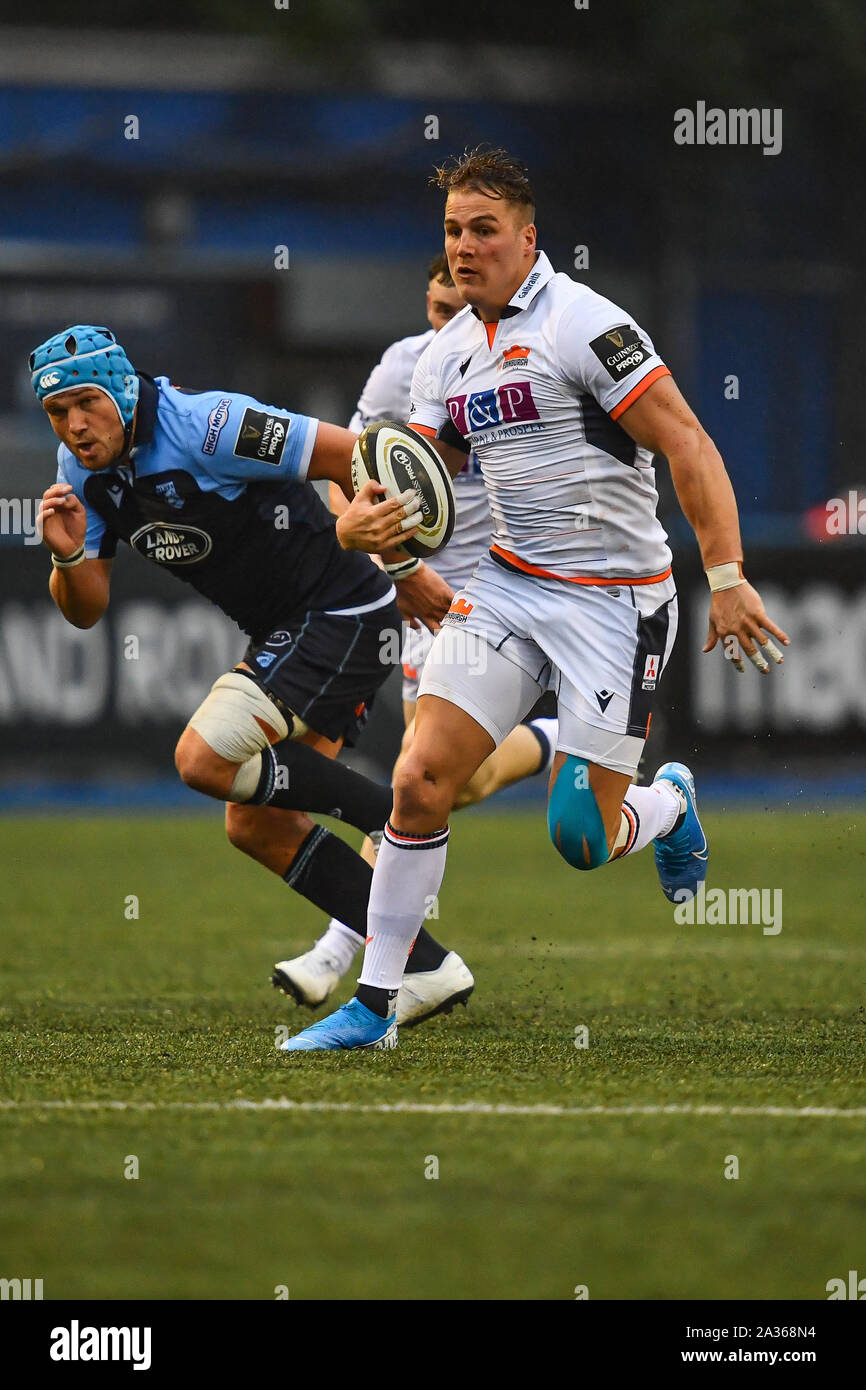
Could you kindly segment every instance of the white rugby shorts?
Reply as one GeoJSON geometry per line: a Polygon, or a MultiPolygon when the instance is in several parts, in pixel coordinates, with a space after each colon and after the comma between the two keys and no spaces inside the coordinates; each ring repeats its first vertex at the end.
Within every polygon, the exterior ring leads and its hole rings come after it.
{"type": "Polygon", "coordinates": [[[673,577],[647,585],[609,586],[575,584],[507,571],[485,555],[454,602],[424,664],[417,695],[434,694],[462,707],[499,743],[522,720],[545,689],[557,695],[559,724],[558,749],[634,777],[648,733],[655,690],[673,647],[677,626],[677,599],[673,577]]]}

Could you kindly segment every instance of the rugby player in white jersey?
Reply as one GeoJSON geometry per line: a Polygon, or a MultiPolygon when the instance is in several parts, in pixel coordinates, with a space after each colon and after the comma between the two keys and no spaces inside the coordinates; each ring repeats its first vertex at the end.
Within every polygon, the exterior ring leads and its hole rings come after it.
{"type": "MultiPolygon", "coordinates": [[[[445,255],[441,252],[428,267],[426,305],[429,330],[391,343],[368,378],[348,427],[356,434],[375,421],[387,418],[408,419],[412,379],[418,360],[435,335],[465,304],[451,277],[445,255]]],[[[413,948],[412,973],[405,977],[395,1004],[398,1025],[411,1026],[439,1013],[450,1012],[457,1002],[465,1003],[474,986],[474,978],[462,958],[426,934],[413,948]]],[[[516,727],[479,767],[468,783],[457,794],[455,809],[479,802],[510,784],[550,769],[555,751],[557,720],[540,716],[516,727]]],[[[454,480],[456,500],[456,528],[446,549],[426,562],[454,592],[462,589],[490,542],[491,520],[486,490],[477,460],[470,454],[454,480]]],[[[307,953],[275,964],[272,980],[275,986],[304,1006],[315,1009],[325,1002],[349,968],[364,937],[333,916],[325,932],[307,953]]],[[[412,744],[419,678],[434,638],[430,627],[405,625],[402,651],[404,735],[398,769],[412,744]]],[[[339,485],[329,485],[330,509],[339,517],[349,504],[339,485]]],[[[375,864],[375,847],[368,837],[361,852],[370,864],[375,864]]]]}
{"type": "MultiPolygon", "coordinates": [[[[626,311],[554,270],[536,246],[533,196],[525,168],[503,151],[473,151],[436,172],[445,196],[445,245],[452,276],[468,304],[431,343],[415,368],[410,425],[432,437],[453,473],[469,449],[479,456],[494,520],[493,546],[455,602],[433,644],[420,684],[413,743],[394,780],[394,805],[373,873],[364,964],[356,998],[283,1045],[287,1051],[394,1047],[398,1038],[393,1006],[411,943],[444,876],[449,814],[458,791],[551,681],[558,697],[559,734],[549,790],[548,829],[555,847],[571,866],[585,872],[653,845],[662,889],[672,902],[692,896],[706,874],[708,847],[697,814],[693,777],[682,763],[665,763],[648,788],[631,785],[649,729],[652,700],[676,633],[676,597],[666,536],[657,518],[653,455],[666,457],[681,507],[696,534],[711,590],[706,653],[730,637],[764,675],[789,639],[766,615],[760,596],[745,579],[735,496],[721,458],[644,331],[626,311]],[[486,670],[469,679],[467,636],[486,648],[486,670]]],[[[368,485],[337,522],[342,544],[369,550],[380,513],[368,485]]]]}

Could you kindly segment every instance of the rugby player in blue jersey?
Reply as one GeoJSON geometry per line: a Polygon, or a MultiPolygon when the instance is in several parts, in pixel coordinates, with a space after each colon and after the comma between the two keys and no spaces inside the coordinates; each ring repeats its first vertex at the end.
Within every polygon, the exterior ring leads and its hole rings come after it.
{"type": "MultiPolygon", "coordinates": [[[[427,565],[395,584],[387,571],[389,560],[405,569],[406,554],[395,549],[412,529],[413,515],[398,499],[381,508],[380,535],[385,572],[359,551],[345,551],[337,542],[333,517],[310,485],[315,478],[333,480],[352,498],[350,464],[354,433],[229,391],[187,391],[136,370],[108,328],[77,324],[47,339],[29,357],[33,386],[59,439],[57,481],[44,492],[39,516],[44,542],[52,556],[51,595],[66,620],[89,629],[103,616],[109,602],[111,569],[119,540],[192,587],[234,620],[250,639],[242,662],[218,679],[183,731],[176,749],[176,767],[188,787],[227,802],[227,838],[325,912],[364,934],[372,870],[347,843],[310,819],[308,813],[335,813],[366,833],[381,834],[391,806],[391,791],[333,761],[342,744],[353,742],[371,700],[392,669],[383,658],[386,637],[399,629],[402,617],[436,628],[453,597],[449,586],[427,565]]],[[[448,953],[422,928],[408,970],[434,973],[448,953]]]]}

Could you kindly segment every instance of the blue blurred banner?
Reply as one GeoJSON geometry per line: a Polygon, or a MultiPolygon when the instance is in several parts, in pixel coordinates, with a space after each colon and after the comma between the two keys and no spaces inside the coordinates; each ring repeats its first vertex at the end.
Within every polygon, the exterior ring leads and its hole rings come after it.
{"type": "MultiPolygon", "coordinates": [[[[111,603],[105,618],[92,630],[81,631],[66,623],[47,595],[49,561],[41,546],[2,545],[0,551],[0,774],[7,785],[60,776],[98,781],[120,769],[147,778],[173,775],[173,748],[182,728],[217,676],[241,658],[246,639],[211,605],[155,568],[122,552],[115,564],[111,603]]],[[[651,753],[658,763],[668,755],[723,769],[755,772],[774,763],[795,773],[803,757],[846,758],[862,749],[866,718],[866,589],[857,551],[842,543],[801,551],[771,550],[752,554],[748,570],[773,617],[793,639],[782,666],[763,678],[748,665],[740,676],[719,649],[703,655],[708,605],[706,580],[690,559],[676,567],[680,597],[680,631],[653,718],[651,753]]],[[[378,703],[388,717],[366,731],[356,754],[387,779],[399,736],[399,676],[394,675],[378,703]]]]}

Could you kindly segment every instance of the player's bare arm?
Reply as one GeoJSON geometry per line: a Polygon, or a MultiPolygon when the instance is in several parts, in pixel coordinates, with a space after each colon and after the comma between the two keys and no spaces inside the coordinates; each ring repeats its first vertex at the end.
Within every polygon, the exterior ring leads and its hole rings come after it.
{"type": "MultiPolygon", "coordinates": [[[[439,438],[431,438],[430,442],[440,455],[452,478],[456,478],[466,463],[466,453],[458,449],[439,438]]],[[[427,431],[419,430],[418,432],[425,433],[427,431]]]]}
{"type": "Polygon", "coordinates": [[[335,517],[341,516],[349,504],[348,500],[340,486],[333,482],[329,482],[328,493],[328,501],[329,509],[335,517]]]}
{"type": "Polygon", "coordinates": [[[37,516],[37,523],[41,528],[43,542],[56,561],[48,584],[51,596],[63,615],[72,625],[84,629],[91,627],[101,618],[109,602],[111,560],[76,558],[83,551],[86,528],[86,512],[69,484],[55,483],[44,492],[37,516]]]}
{"type": "Polygon", "coordinates": [[[402,499],[377,500],[376,494],[385,495],[384,487],[368,483],[356,499],[351,479],[351,459],[356,437],[351,431],[320,421],[308,471],[309,480],[328,480],[332,485],[329,492],[332,508],[339,488],[347,500],[338,518],[337,534],[343,549],[355,549],[377,554],[395,547],[400,541],[415,533],[414,527],[406,526],[407,512],[402,499]]]}
{"type": "Polygon", "coordinates": [[[677,498],[697,537],[705,571],[732,564],[738,567],[732,586],[714,591],[711,596],[708,638],[703,650],[709,653],[721,638],[734,635],[745,653],[764,675],[770,668],[759,647],[779,663],[783,658],[771,641],[770,634],[788,646],[790,638],[767,616],[759,593],[747,582],[741,582],[743,555],[735,496],[721,456],[670,376],[666,376],[649,387],[618,421],[636,443],[668,458],[677,498]]]}
{"type": "Polygon", "coordinates": [[[351,459],[356,437],[350,430],[320,420],[309,464],[307,476],[309,480],[327,480],[337,485],[349,501],[354,495],[351,478],[351,459]]]}
{"type": "Polygon", "coordinates": [[[438,631],[443,617],[447,612],[454,596],[452,589],[436,571],[422,562],[419,569],[404,579],[397,582],[397,603],[405,620],[414,628],[419,627],[419,621],[433,633],[438,631]]]}

